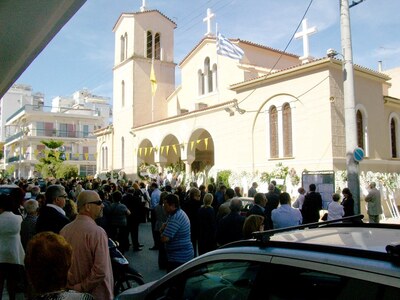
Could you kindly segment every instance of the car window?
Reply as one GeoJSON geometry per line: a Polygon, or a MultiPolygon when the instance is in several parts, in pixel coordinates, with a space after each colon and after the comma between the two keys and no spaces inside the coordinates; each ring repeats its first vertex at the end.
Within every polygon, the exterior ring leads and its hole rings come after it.
{"type": "MultiPolygon", "coordinates": [[[[310,299],[336,299],[372,299],[400,299],[400,289],[395,288],[371,282],[353,278],[330,273],[326,273],[308,269],[288,266],[275,264],[270,264],[265,268],[259,274],[252,290],[252,295],[263,295],[265,296],[250,298],[253,299],[284,299],[288,300],[295,299],[303,300],[310,299]]],[[[371,280],[373,280],[373,275],[371,274],[371,280]]]]}
{"type": "Polygon", "coordinates": [[[244,261],[224,261],[215,263],[205,264],[193,270],[179,275],[170,282],[162,287],[147,299],[186,299],[207,300],[232,299],[243,300],[248,299],[251,289],[261,266],[257,263],[244,261]]]}
{"type": "Polygon", "coordinates": [[[373,282],[373,275],[371,275],[371,282],[335,274],[278,264],[243,261],[221,261],[200,265],[195,268],[180,274],[160,286],[146,297],[146,300],[160,299],[177,300],[181,299],[190,300],[211,300],[230,299],[235,300],[280,299],[284,300],[335,299],[372,299],[400,299],[400,288],[386,286],[373,282]]]}

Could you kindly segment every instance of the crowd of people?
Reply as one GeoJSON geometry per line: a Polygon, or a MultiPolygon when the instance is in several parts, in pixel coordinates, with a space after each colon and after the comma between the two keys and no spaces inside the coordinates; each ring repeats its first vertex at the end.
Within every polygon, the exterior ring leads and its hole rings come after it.
{"type": "MultiPolygon", "coordinates": [[[[19,187],[8,194],[0,194],[0,293],[6,280],[10,300],[15,298],[18,280],[27,277],[26,292],[29,299],[47,299],[56,293],[63,293],[64,299],[113,299],[113,279],[108,247],[108,237],[117,242],[122,253],[126,251],[142,251],[144,246],[140,243],[139,228],[141,223],[151,221],[153,245],[149,250],[158,251],[158,267],[169,272],[193,258],[231,242],[251,238],[254,232],[319,222],[322,199],[314,184],[310,184],[308,192],[303,188],[299,188],[299,196],[292,206],[290,194],[280,190],[274,181],[269,184],[267,193],[257,192],[258,184],[254,182],[248,192],[249,196],[254,197],[254,205],[244,213],[241,197],[243,193],[240,188],[232,189],[221,184],[217,187],[213,182],[207,186],[191,183],[188,189],[181,185],[172,185],[167,181],[153,180],[149,182],[129,181],[60,179],[45,182],[22,180],[16,181],[19,187]],[[49,264],[55,267],[41,273],[41,267],[49,264]],[[45,282],[50,276],[54,281],[45,282]],[[49,261],[44,261],[49,254],[49,261]],[[60,251],[52,252],[53,248],[60,251]]],[[[354,202],[349,188],[342,190],[343,199],[340,204],[340,194],[334,194],[328,208],[327,220],[354,215],[354,202]]],[[[370,193],[366,198],[371,222],[379,221],[380,195],[373,182],[370,193]]]]}

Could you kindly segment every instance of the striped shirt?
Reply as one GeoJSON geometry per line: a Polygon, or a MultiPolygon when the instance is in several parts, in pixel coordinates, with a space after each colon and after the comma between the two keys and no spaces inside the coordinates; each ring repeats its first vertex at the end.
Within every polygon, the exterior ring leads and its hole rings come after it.
{"type": "Polygon", "coordinates": [[[169,262],[174,262],[183,263],[191,260],[194,256],[193,246],[191,242],[190,231],[190,222],[188,217],[185,212],[181,209],[177,209],[176,212],[168,217],[167,224],[162,234],[164,236],[168,238],[169,240],[166,245],[167,258],[169,262]]]}

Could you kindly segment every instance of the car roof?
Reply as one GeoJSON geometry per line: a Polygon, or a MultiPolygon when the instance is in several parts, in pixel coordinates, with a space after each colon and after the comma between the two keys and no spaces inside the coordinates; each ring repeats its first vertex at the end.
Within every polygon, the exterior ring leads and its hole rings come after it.
{"type": "Polygon", "coordinates": [[[0,189],[6,189],[15,188],[19,188],[19,186],[15,184],[7,184],[3,185],[0,185],[0,189]]]}
{"type": "Polygon", "coordinates": [[[386,246],[393,243],[400,242],[400,226],[396,225],[392,225],[389,227],[354,226],[340,227],[336,226],[328,227],[330,226],[311,229],[298,230],[284,233],[277,234],[271,237],[271,241],[298,243],[315,245],[319,245],[357,249],[369,251],[386,253],[386,246]]]}

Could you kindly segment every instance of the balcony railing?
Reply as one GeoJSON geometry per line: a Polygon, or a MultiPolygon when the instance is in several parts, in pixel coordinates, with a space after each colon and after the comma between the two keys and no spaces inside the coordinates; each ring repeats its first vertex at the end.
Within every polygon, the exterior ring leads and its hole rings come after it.
{"type": "Polygon", "coordinates": [[[58,113],[67,113],[71,114],[75,113],[79,114],[84,113],[88,115],[94,116],[99,115],[99,111],[94,109],[86,108],[82,109],[82,108],[78,109],[71,107],[56,107],[48,106],[40,105],[42,104],[36,105],[26,104],[11,115],[6,121],[7,122],[9,121],[19,114],[24,111],[27,112],[37,111],[44,112],[50,112],[53,110],[53,112],[58,113]],[[54,111],[55,108],[56,111],[54,111]]]}

